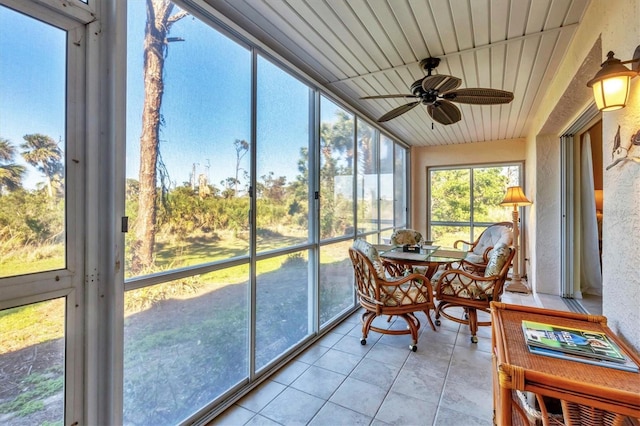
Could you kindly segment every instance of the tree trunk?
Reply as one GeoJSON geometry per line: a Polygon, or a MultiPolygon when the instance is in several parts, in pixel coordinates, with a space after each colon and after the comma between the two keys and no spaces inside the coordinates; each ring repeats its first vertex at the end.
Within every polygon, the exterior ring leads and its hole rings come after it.
{"type": "Polygon", "coordinates": [[[157,164],[159,145],[159,134],[161,119],[161,107],[164,88],[163,73],[166,45],[165,41],[168,29],[167,20],[173,4],[165,0],[147,0],[147,18],[144,42],[144,100],[142,116],[142,131],[140,139],[139,198],[138,216],[136,226],[136,233],[137,241],[134,247],[135,252],[132,266],[133,272],[138,272],[143,268],[151,266],[153,261],[153,250],[156,236],[157,164]]]}

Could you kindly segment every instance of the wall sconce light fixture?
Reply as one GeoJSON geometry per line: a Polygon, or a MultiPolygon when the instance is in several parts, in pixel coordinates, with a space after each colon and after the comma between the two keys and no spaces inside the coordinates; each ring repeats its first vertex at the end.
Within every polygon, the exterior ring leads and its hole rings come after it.
{"type": "Polygon", "coordinates": [[[630,80],[638,75],[640,70],[640,45],[635,50],[633,59],[626,61],[621,61],[614,57],[614,52],[610,51],[608,52],[606,61],[602,63],[601,70],[597,72],[594,78],[587,83],[587,87],[592,87],[597,108],[602,111],[613,111],[625,107],[629,94],[630,80]],[[623,64],[633,63],[631,71],[623,64]]]}

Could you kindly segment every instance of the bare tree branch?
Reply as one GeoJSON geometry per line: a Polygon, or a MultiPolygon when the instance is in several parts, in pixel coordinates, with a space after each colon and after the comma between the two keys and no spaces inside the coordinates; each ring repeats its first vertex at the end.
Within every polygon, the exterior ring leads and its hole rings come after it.
{"type": "Polygon", "coordinates": [[[185,17],[189,15],[189,13],[185,11],[181,11],[168,18],[167,23],[167,27],[169,28],[176,22],[185,17]]]}

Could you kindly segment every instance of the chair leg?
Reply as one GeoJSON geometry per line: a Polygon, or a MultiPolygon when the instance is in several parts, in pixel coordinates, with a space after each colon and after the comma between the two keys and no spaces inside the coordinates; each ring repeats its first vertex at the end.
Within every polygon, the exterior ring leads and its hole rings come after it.
{"type": "Polygon", "coordinates": [[[446,302],[442,301],[438,303],[435,309],[435,325],[440,326],[441,324],[440,318],[441,316],[441,311],[446,304],[446,302]]]}
{"type": "Polygon", "coordinates": [[[376,316],[374,312],[369,311],[365,311],[362,315],[361,319],[362,325],[362,336],[360,340],[361,344],[364,345],[366,344],[366,339],[372,323],[376,316]]]}
{"type": "Polygon", "coordinates": [[[418,319],[411,313],[406,314],[402,314],[401,316],[407,323],[409,327],[412,339],[412,342],[409,347],[413,352],[417,352],[418,330],[419,332],[420,323],[418,319]]]}
{"type": "Polygon", "coordinates": [[[432,320],[430,314],[430,310],[425,310],[424,313],[425,313],[431,327],[433,331],[436,331],[436,328],[433,321],[432,320]]]}
{"type": "Polygon", "coordinates": [[[471,342],[473,343],[477,343],[478,339],[476,335],[477,334],[478,326],[477,312],[475,308],[468,308],[467,312],[468,316],[469,326],[471,334],[471,342]]]}

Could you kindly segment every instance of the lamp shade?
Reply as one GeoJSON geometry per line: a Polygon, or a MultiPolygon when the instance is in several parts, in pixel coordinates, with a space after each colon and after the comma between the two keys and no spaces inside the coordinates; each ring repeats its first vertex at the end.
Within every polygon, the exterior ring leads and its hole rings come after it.
{"type": "Polygon", "coordinates": [[[638,72],[630,70],[619,60],[614,57],[614,53],[611,51],[607,53],[608,59],[603,63],[601,68],[592,80],[587,83],[587,86],[592,88],[595,102],[598,109],[602,111],[611,111],[622,108],[626,105],[630,89],[630,79],[638,75],[638,72]]]}
{"type": "Polygon", "coordinates": [[[500,205],[503,206],[525,206],[533,204],[530,200],[528,200],[520,186],[507,187],[507,191],[504,199],[500,205]]]}

